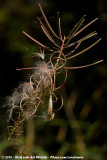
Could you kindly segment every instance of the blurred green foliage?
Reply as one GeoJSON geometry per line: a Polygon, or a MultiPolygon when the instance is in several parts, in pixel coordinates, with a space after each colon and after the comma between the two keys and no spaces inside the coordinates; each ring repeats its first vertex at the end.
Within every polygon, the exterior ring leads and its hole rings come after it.
{"type": "MultiPolygon", "coordinates": [[[[83,55],[79,58],[72,61],[72,65],[78,64],[77,59],[81,63],[88,63],[91,59],[96,61],[100,58],[104,58],[104,62],[93,67],[77,70],[68,71],[68,78],[65,84],[60,91],[64,99],[64,107],[59,111],[55,113],[55,119],[49,122],[43,122],[42,118],[34,117],[34,146],[33,151],[34,155],[44,155],[78,156],[80,155],[84,157],[84,160],[107,160],[107,120],[106,116],[107,110],[106,108],[107,104],[107,66],[105,57],[107,42],[107,0],[84,1],[79,1],[75,0],[74,2],[65,1],[59,2],[55,0],[41,0],[40,2],[49,20],[56,30],[57,29],[56,18],[56,12],[59,11],[61,16],[62,24],[62,30],[66,35],[71,28],[84,14],[87,14],[87,21],[94,19],[97,15],[100,19],[99,22],[90,28],[96,29],[103,41],[89,51],[88,55],[83,55]]],[[[18,153],[13,149],[8,141],[7,124],[8,126],[8,102],[6,97],[11,95],[13,89],[18,86],[19,82],[25,81],[30,73],[29,71],[25,71],[19,72],[15,70],[18,68],[27,67],[31,67],[35,65],[34,61],[31,57],[31,53],[39,52],[39,47],[22,34],[23,29],[40,41],[48,43],[47,39],[43,36],[36,18],[37,16],[41,16],[37,0],[21,0],[23,1],[15,0],[1,0],[0,3],[0,103],[1,101],[0,110],[0,155],[18,155],[18,153]]],[[[58,83],[60,83],[61,78],[59,77],[58,83]]],[[[82,47],[86,45],[85,43],[82,47]]]]}

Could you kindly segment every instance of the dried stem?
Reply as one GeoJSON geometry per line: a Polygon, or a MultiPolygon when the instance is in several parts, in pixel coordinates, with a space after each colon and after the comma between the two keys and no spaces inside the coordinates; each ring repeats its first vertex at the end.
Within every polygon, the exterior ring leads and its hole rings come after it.
{"type": "MultiPolygon", "coordinates": [[[[39,7],[44,18],[45,22],[45,24],[41,21],[39,17],[37,18],[40,23],[42,29],[44,33],[49,40],[53,45],[55,47],[48,47],[32,37],[30,35],[23,31],[24,34],[29,38],[39,45],[39,46],[43,48],[43,51],[40,47],[40,53],[36,53],[36,56],[41,58],[42,61],[40,66],[36,67],[24,68],[17,69],[18,71],[25,70],[34,70],[32,75],[30,77],[28,82],[22,84],[17,88],[13,94],[10,111],[9,118],[12,122],[14,126],[12,126],[7,127],[12,129],[13,130],[9,131],[9,136],[8,140],[12,143],[13,147],[22,155],[27,155],[22,151],[23,147],[19,148],[15,141],[20,134],[24,132],[20,128],[23,124],[23,123],[29,119],[29,123],[32,117],[37,117],[37,110],[42,110],[46,112],[46,116],[40,116],[45,118],[45,120],[51,120],[53,119],[55,114],[54,115],[53,111],[57,111],[62,108],[63,104],[63,99],[61,95],[58,91],[64,84],[66,82],[67,76],[67,70],[70,69],[77,69],[92,66],[99,63],[103,61],[104,60],[100,60],[96,62],[89,64],[81,66],[71,67],[73,66],[66,66],[68,60],[69,60],[78,56],[87,51],[97,44],[101,39],[101,38],[86,48],[79,52],[76,51],[82,42],[91,38],[97,34],[96,31],[92,32],[89,34],[78,40],[74,41],[73,38],[77,36],[79,34],[98,19],[98,18],[95,19],[86,25],[82,28],[81,27],[83,24],[85,20],[85,15],[81,18],[79,22],[76,24],[67,37],[63,36],[62,35],[61,27],[60,18],[58,18],[58,24],[59,36],[55,33],[47,19],[43,10],[40,4],[39,3],[39,7]],[[65,70],[65,77],[62,83],[57,87],[56,86],[56,80],[57,82],[56,76],[61,74],[62,70],[65,70]],[[57,110],[53,109],[54,107],[54,103],[58,103],[58,99],[62,100],[61,101],[61,104],[57,110]],[[49,50],[48,51],[49,60],[48,61],[44,58],[46,57],[45,53],[45,49],[49,50]],[[48,98],[48,106],[46,106],[45,101],[46,98],[48,98]],[[66,49],[71,49],[72,45],[74,48],[66,53],[66,49]],[[75,53],[76,54],[72,55],[71,54],[75,52],[75,53]],[[15,117],[15,121],[14,119],[13,117],[15,117]],[[15,139],[12,138],[15,137],[15,139]]],[[[32,147],[32,143],[31,145],[29,141],[27,141],[27,145],[32,147]]],[[[31,136],[30,132],[27,137],[31,136]]],[[[29,132],[29,128],[28,131],[29,132]]]]}

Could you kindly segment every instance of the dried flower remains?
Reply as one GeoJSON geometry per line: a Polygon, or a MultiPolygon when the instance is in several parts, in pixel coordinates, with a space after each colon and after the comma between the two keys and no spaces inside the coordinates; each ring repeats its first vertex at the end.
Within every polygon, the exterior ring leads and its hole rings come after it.
{"type": "Polygon", "coordinates": [[[24,30],[23,32],[26,36],[32,40],[37,44],[40,46],[40,53],[37,53],[33,56],[37,56],[40,57],[42,61],[40,66],[28,68],[21,68],[16,70],[20,70],[19,71],[27,69],[32,69],[33,73],[30,77],[28,82],[22,84],[17,88],[13,94],[13,96],[10,105],[10,111],[9,118],[12,122],[12,125],[8,127],[9,132],[9,136],[8,140],[12,143],[13,147],[17,149],[17,150],[20,154],[25,155],[23,148],[19,147],[16,141],[17,137],[21,135],[23,133],[22,126],[25,121],[32,117],[38,117],[38,116],[37,112],[42,109],[44,114],[41,116],[46,120],[51,120],[54,118],[55,114],[54,112],[60,110],[63,105],[63,99],[61,95],[58,90],[60,88],[63,86],[67,78],[67,70],[70,69],[75,69],[87,67],[94,65],[103,61],[104,60],[100,60],[96,62],[82,66],[77,66],[75,67],[71,66],[67,66],[67,62],[72,59],[78,56],[87,51],[98,43],[101,39],[102,38],[100,38],[89,46],[79,52],[77,52],[77,50],[83,41],[85,41],[97,35],[96,31],[94,31],[83,37],[75,41],[74,42],[74,38],[78,36],[81,33],[88,27],[95,22],[98,18],[97,18],[93,20],[89,23],[87,25],[83,26],[83,24],[85,20],[85,14],[74,27],[71,31],[68,36],[63,36],[62,33],[61,29],[60,18],[58,19],[59,35],[57,35],[51,26],[40,4],[39,3],[39,7],[43,16],[44,20],[44,23],[38,16],[37,18],[40,23],[41,28],[43,32],[48,39],[51,43],[51,47],[44,44],[35,39],[27,33],[24,30]],[[65,77],[63,81],[60,85],[56,87],[56,80],[57,82],[56,76],[62,72],[63,71],[65,71],[65,77]],[[58,102],[58,108],[54,110],[54,104],[56,103],[58,102]],[[59,107],[59,103],[58,101],[60,101],[60,105],[59,107]],[[48,52],[45,54],[46,50],[48,52]]]}

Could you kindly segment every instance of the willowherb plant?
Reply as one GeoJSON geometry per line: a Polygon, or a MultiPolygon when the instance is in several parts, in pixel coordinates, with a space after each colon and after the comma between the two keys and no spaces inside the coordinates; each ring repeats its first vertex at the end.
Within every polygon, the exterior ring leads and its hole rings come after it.
{"type": "Polygon", "coordinates": [[[41,27],[41,28],[46,36],[52,44],[52,46],[50,47],[38,41],[25,32],[23,31],[24,34],[39,45],[41,47],[40,49],[40,53],[36,53],[35,56],[37,56],[41,58],[42,59],[42,63],[38,66],[29,68],[26,68],[16,69],[20,71],[21,70],[30,69],[34,70],[32,75],[30,76],[29,81],[20,85],[15,91],[11,100],[10,107],[10,111],[9,118],[12,122],[12,126],[8,127],[9,132],[9,136],[8,140],[12,143],[13,147],[17,149],[17,150],[20,154],[24,155],[23,148],[19,147],[19,142],[17,145],[17,139],[16,137],[20,136],[23,132],[22,127],[23,123],[28,119],[34,116],[38,116],[36,111],[43,110],[44,114],[42,117],[46,120],[52,120],[54,117],[54,112],[60,109],[63,105],[63,99],[61,95],[58,90],[58,89],[62,87],[65,82],[67,78],[67,70],[70,69],[75,69],[87,67],[94,65],[103,61],[103,60],[98,61],[91,64],[88,64],[84,66],[79,66],[75,67],[67,66],[67,61],[76,57],[85,52],[91,48],[98,43],[101,39],[101,38],[96,41],[86,48],[79,52],[76,52],[77,48],[81,45],[82,42],[98,34],[94,31],[78,40],[74,41],[75,36],[76,37],[84,30],[98,19],[98,18],[95,19],[83,27],[82,26],[84,22],[85,18],[85,14],[74,27],[71,31],[68,36],[63,36],[61,30],[60,17],[58,20],[59,31],[59,35],[56,34],[52,28],[46,17],[44,12],[40,4],[39,3],[39,7],[43,16],[45,24],[38,16],[37,18],[40,23],[41,27]],[[57,74],[60,74],[64,69],[65,71],[65,76],[64,80],[60,86],[56,87],[56,78],[57,74]],[[57,103],[60,99],[60,105],[58,109],[54,109],[54,103],[57,103]],[[49,53],[45,54],[45,50],[49,51],[47,52],[49,53]],[[47,98],[48,99],[48,103],[46,103],[47,98]],[[67,50],[71,50],[68,53],[67,50]]]}

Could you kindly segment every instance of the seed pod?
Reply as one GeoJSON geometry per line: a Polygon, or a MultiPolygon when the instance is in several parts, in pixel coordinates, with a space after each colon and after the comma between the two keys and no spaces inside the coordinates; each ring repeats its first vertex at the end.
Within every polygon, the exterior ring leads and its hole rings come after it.
{"type": "Polygon", "coordinates": [[[49,120],[52,120],[53,119],[55,114],[52,112],[53,106],[52,95],[50,93],[49,103],[48,112],[48,116],[49,120]]]}

